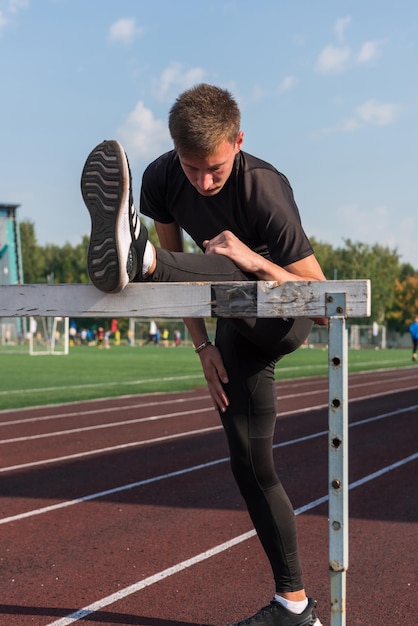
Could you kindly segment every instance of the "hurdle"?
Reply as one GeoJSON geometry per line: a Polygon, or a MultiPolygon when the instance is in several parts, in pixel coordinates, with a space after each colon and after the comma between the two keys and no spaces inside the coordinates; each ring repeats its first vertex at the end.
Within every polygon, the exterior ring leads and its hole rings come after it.
{"type": "Polygon", "coordinates": [[[103,317],[107,318],[160,317],[233,318],[266,317],[294,318],[299,317],[328,318],[328,450],[329,462],[328,481],[330,597],[330,626],[346,626],[346,579],[348,567],[348,489],[348,342],[347,319],[370,317],[370,280],[352,280],[350,281],[288,282],[281,285],[272,281],[209,283],[143,283],[129,284],[120,294],[104,294],[91,285],[83,284],[48,285],[42,284],[0,285],[0,317],[21,317],[40,316],[84,318],[103,317]]]}

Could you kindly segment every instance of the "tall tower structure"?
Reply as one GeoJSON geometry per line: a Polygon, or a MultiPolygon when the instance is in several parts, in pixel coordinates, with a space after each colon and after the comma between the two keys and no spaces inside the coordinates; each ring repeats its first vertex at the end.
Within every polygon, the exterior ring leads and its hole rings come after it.
{"type": "MultiPolygon", "coordinates": [[[[16,216],[17,208],[21,205],[15,204],[6,204],[0,203],[0,285],[11,285],[23,283],[23,273],[22,256],[20,238],[20,233],[16,216]]],[[[18,318],[0,318],[0,341],[5,338],[2,336],[6,333],[12,337],[22,331],[22,319],[18,318]]]]}
{"type": "Polygon", "coordinates": [[[21,205],[15,204],[0,204],[0,284],[4,285],[13,284],[19,284],[23,283],[23,274],[20,236],[16,214],[17,208],[21,205]]]}

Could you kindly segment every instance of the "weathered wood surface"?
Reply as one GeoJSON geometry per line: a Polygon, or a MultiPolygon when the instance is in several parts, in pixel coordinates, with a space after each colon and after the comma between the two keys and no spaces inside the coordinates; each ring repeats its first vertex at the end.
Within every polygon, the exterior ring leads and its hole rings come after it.
{"type": "Polygon", "coordinates": [[[142,283],[130,284],[119,294],[106,294],[87,284],[61,284],[57,285],[31,284],[0,286],[0,317],[54,316],[73,317],[270,317],[326,317],[327,304],[334,293],[345,293],[345,317],[368,317],[370,313],[370,280],[353,280],[353,281],[289,282],[282,285],[272,282],[194,283],[142,283]]]}

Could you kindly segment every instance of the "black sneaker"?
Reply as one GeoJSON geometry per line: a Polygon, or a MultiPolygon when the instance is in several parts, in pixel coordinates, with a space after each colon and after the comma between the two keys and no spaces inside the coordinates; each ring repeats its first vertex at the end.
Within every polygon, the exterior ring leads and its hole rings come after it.
{"type": "Polygon", "coordinates": [[[91,232],[87,263],[89,276],[93,284],[99,289],[106,292],[117,292],[122,290],[136,275],[142,268],[142,259],[147,239],[147,229],[140,221],[133,202],[131,183],[131,174],[127,157],[120,143],[114,139],[100,143],[90,154],[84,166],[81,178],[81,189],[83,198],[91,217],[91,232]]]}
{"type": "Polygon", "coordinates": [[[273,599],[269,605],[261,609],[253,616],[238,622],[231,623],[227,626],[317,626],[322,626],[314,611],[315,601],[308,598],[308,605],[302,614],[296,614],[288,610],[279,602],[273,599]]]}

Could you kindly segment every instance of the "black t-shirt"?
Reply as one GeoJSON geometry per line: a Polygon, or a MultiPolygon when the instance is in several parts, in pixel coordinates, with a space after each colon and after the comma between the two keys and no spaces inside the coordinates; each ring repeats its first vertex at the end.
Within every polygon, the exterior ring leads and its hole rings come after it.
{"type": "Polygon", "coordinates": [[[176,223],[186,231],[201,249],[203,240],[212,238],[225,230],[230,230],[247,246],[281,266],[286,266],[309,256],[313,251],[301,224],[299,212],[288,179],[270,164],[242,151],[236,155],[233,169],[226,183],[219,193],[211,197],[202,196],[189,182],[182,169],[177,153],[171,150],[157,159],[148,166],[143,175],[140,203],[140,212],[160,223],[176,223]]]}

